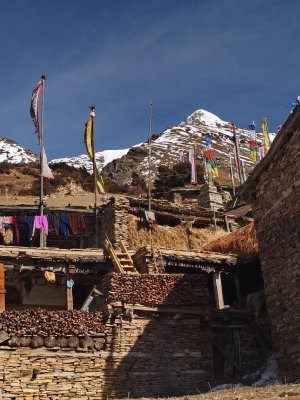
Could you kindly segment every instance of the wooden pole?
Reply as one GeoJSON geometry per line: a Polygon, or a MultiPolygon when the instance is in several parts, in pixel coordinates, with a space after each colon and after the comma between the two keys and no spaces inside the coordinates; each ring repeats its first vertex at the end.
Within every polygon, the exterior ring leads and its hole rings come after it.
{"type": "MultiPolygon", "coordinates": [[[[42,87],[42,98],[41,119],[41,124],[40,145],[40,216],[44,216],[44,183],[43,174],[44,152],[44,93],[45,79],[46,79],[45,75],[41,75],[42,87]]],[[[40,228],[40,247],[44,247],[45,245],[45,235],[44,228],[40,228]]]]}
{"type": "Polygon", "coordinates": [[[1,263],[0,266],[0,312],[3,312],[5,309],[5,292],[6,294],[5,285],[5,275],[4,264],[1,263]]]}
{"type": "MultiPolygon", "coordinates": [[[[152,161],[152,146],[151,148],[152,142],[152,138],[153,118],[153,102],[151,101],[149,102],[150,112],[149,128],[148,143],[148,211],[151,212],[152,210],[151,199],[152,201],[151,179],[152,173],[151,175],[152,161]]],[[[149,243],[151,251],[152,252],[153,243],[152,236],[152,228],[150,223],[149,230],[149,243]]]]}
{"type": "Polygon", "coordinates": [[[233,196],[235,196],[235,187],[234,174],[232,162],[231,150],[229,147],[229,153],[230,169],[230,173],[232,188],[233,192],[233,196]]]}
{"type": "Polygon", "coordinates": [[[90,106],[92,121],[92,125],[93,145],[93,165],[94,185],[94,196],[95,194],[94,200],[94,204],[95,224],[95,246],[97,249],[98,245],[98,220],[97,216],[98,212],[97,210],[98,198],[97,177],[97,167],[96,163],[95,146],[94,127],[95,107],[96,106],[90,106]]]}

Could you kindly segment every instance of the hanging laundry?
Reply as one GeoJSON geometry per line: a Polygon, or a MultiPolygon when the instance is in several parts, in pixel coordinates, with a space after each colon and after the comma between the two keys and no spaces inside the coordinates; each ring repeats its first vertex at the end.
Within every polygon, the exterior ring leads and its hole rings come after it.
{"type": "Polygon", "coordinates": [[[59,235],[59,223],[58,214],[56,213],[49,213],[48,216],[48,221],[49,229],[54,229],[56,235],[59,235]]]}
{"type": "Polygon", "coordinates": [[[0,219],[0,233],[2,237],[5,237],[6,232],[5,227],[5,226],[9,224],[13,224],[14,222],[13,217],[11,216],[1,216],[0,219]]]}
{"type": "Polygon", "coordinates": [[[72,234],[78,234],[82,233],[85,229],[85,224],[84,220],[83,215],[82,213],[71,213],[67,215],[67,216],[71,230],[72,234]]]}
{"type": "Polygon", "coordinates": [[[33,235],[34,219],[36,218],[33,216],[18,216],[17,219],[17,224],[19,228],[24,227],[28,228],[28,235],[30,240],[32,239],[33,235]]]}
{"type": "Polygon", "coordinates": [[[13,242],[14,237],[13,232],[13,230],[11,226],[9,226],[6,230],[5,235],[3,239],[3,243],[6,245],[11,245],[13,242]]]}
{"type": "Polygon", "coordinates": [[[39,229],[44,228],[44,232],[47,237],[48,233],[48,220],[47,216],[35,216],[34,219],[33,233],[32,236],[34,236],[35,230],[35,229],[39,229]]]}
{"type": "Polygon", "coordinates": [[[59,226],[59,233],[64,236],[66,237],[70,236],[70,227],[68,218],[66,214],[62,213],[60,214],[58,214],[59,226]]]}

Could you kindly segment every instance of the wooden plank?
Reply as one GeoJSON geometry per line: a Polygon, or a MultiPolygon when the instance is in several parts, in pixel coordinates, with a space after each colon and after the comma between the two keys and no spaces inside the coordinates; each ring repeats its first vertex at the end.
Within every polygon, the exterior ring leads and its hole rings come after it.
{"type": "Polygon", "coordinates": [[[233,365],[240,374],[241,376],[242,374],[242,372],[240,367],[229,355],[228,353],[227,355],[225,351],[214,339],[213,344],[221,353],[225,358],[228,361],[233,365]]]}
{"type": "Polygon", "coordinates": [[[224,307],[224,303],[222,287],[221,278],[221,273],[219,272],[215,272],[213,275],[213,282],[215,295],[216,305],[218,309],[223,309],[224,307]]]}

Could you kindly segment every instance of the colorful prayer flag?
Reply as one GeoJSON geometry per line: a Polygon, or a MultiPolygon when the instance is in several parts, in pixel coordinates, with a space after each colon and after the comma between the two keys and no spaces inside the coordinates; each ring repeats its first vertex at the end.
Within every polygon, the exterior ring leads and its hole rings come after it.
{"type": "Polygon", "coordinates": [[[196,184],[197,182],[197,176],[196,159],[196,146],[194,146],[190,149],[189,150],[189,161],[191,165],[191,184],[196,184]]]}
{"type": "Polygon", "coordinates": [[[253,160],[254,164],[257,160],[257,148],[256,131],[255,124],[250,124],[249,127],[249,133],[250,151],[250,156],[252,162],[253,160]]]}
{"type": "Polygon", "coordinates": [[[213,151],[211,145],[211,138],[208,134],[205,138],[206,148],[205,156],[207,160],[207,165],[211,168],[208,168],[208,178],[218,178],[218,170],[215,159],[214,160],[213,151]],[[211,173],[210,175],[210,171],[211,169],[211,173]]]}
{"type": "Polygon", "coordinates": [[[103,178],[97,168],[96,164],[96,160],[94,160],[95,155],[94,146],[94,112],[92,111],[90,117],[87,122],[85,126],[85,130],[84,139],[88,155],[95,166],[95,170],[94,173],[96,174],[97,186],[99,193],[105,193],[104,184],[103,178]]]}

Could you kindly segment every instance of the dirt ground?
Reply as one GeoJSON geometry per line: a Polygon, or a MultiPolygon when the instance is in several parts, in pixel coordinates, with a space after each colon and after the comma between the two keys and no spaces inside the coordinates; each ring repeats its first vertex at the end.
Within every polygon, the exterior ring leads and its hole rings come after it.
{"type": "MultiPolygon", "coordinates": [[[[291,384],[287,385],[271,385],[263,387],[243,387],[221,390],[204,394],[194,395],[188,395],[181,397],[172,397],[167,400],[268,400],[278,400],[283,399],[296,400],[300,400],[300,384],[291,384]]],[[[155,400],[148,398],[141,398],[138,400],[155,400]]]]}

